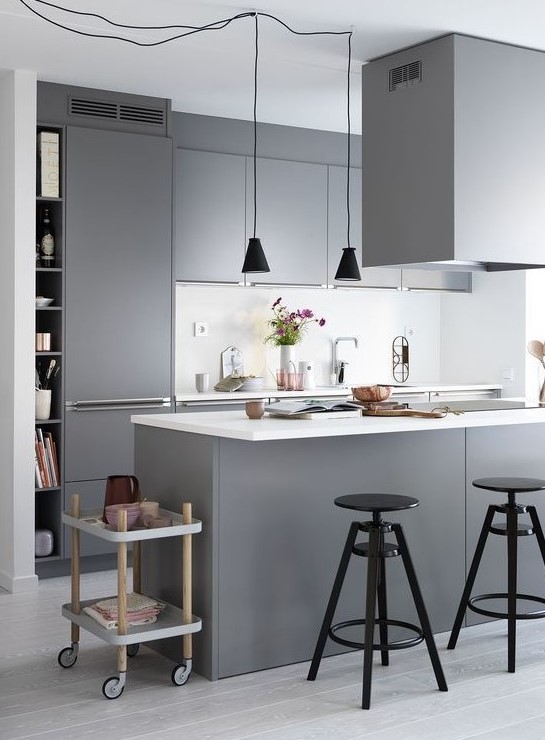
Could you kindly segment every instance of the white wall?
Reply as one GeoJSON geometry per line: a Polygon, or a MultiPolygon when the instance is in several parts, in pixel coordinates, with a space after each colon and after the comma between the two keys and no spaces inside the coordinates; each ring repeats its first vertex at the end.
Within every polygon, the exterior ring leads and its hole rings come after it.
{"type": "Polygon", "coordinates": [[[411,374],[408,382],[439,382],[439,348],[440,298],[439,294],[351,289],[327,290],[277,287],[271,288],[178,285],[176,289],[176,392],[194,390],[194,376],[196,372],[210,372],[211,388],[220,377],[220,353],[228,347],[235,346],[244,353],[246,374],[265,375],[268,387],[274,384],[274,371],[278,364],[280,350],[264,345],[264,338],[268,332],[267,322],[272,316],[271,305],[279,295],[290,309],[309,308],[318,316],[326,319],[325,327],[311,326],[305,338],[296,348],[296,360],[314,360],[318,384],[329,384],[332,367],[332,343],[336,336],[356,336],[360,342],[357,351],[345,342],[339,345],[341,358],[348,360],[347,383],[394,382],[391,373],[391,341],[409,326],[416,330],[410,342],[411,358],[411,374]],[[209,336],[197,338],[193,336],[194,321],[208,322],[209,336]]]}
{"type": "Polygon", "coordinates": [[[0,71],[0,218],[2,228],[0,242],[2,265],[0,272],[0,293],[2,297],[2,310],[0,314],[0,341],[2,349],[2,361],[0,365],[0,496],[2,511],[0,518],[0,586],[16,593],[37,587],[37,579],[34,572],[34,359],[35,285],[35,188],[36,74],[29,71],[0,71]]]}
{"type": "Polygon", "coordinates": [[[464,295],[441,294],[441,364],[440,369],[441,383],[499,383],[504,385],[503,395],[510,397],[525,396],[526,332],[526,313],[525,296],[527,271],[521,270],[510,272],[477,272],[473,274],[473,293],[464,295]],[[513,369],[513,381],[504,378],[504,370],[513,369]]]}
{"type": "MultiPolygon", "coordinates": [[[[526,271],[526,343],[532,339],[545,342],[545,269],[540,269],[526,271]]],[[[534,401],[539,401],[539,390],[545,379],[545,373],[544,369],[537,359],[526,352],[526,381],[527,397],[534,401]]]]}

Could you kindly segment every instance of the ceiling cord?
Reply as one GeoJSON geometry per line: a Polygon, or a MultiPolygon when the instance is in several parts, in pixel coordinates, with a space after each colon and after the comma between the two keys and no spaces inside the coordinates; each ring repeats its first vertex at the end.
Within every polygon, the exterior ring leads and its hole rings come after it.
{"type": "Polygon", "coordinates": [[[158,41],[144,42],[112,34],[102,34],[83,31],[72,28],[56,21],[39,12],[25,0],[19,0],[28,10],[47,22],[57,27],[82,36],[122,41],[143,47],[154,47],[201,32],[222,30],[234,21],[253,16],[255,23],[254,101],[253,110],[254,143],[253,148],[254,198],[254,213],[253,234],[255,238],[256,230],[257,190],[256,184],[257,178],[257,103],[258,81],[258,16],[268,17],[281,25],[292,34],[302,36],[329,35],[333,36],[348,35],[347,97],[347,166],[346,197],[347,219],[347,246],[350,247],[350,163],[351,149],[350,91],[351,57],[351,44],[353,31],[298,31],[274,15],[264,12],[245,12],[201,26],[177,24],[155,26],[131,25],[116,22],[100,14],[92,12],[75,10],[44,0],[34,0],[34,2],[69,14],[98,19],[115,28],[144,31],[182,29],[182,32],[158,41]]]}

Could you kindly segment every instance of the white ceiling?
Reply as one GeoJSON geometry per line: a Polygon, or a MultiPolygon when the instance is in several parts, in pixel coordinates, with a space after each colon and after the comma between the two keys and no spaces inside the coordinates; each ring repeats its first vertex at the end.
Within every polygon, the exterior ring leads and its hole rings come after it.
{"type": "MultiPolygon", "coordinates": [[[[252,119],[253,85],[254,20],[248,17],[235,21],[222,30],[199,33],[155,47],[141,47],[118,40],[88,38],[54,26],[36,16],[18,0],[0,0],[0,69],[34,69],[42,80],[171,98],[174,110],[246,119],[252,119]]],[[[545,3],[540,0],[327,0],[263,0],[254,7],[244,7],[231,0],[219,3],[179,0],[53,0],[68,9],[98,13],[115,22],[134,25],[181,24],[199,26],[253,10],[270,13],[298,31],[353,31],[352,53],[351,114],[353,131],[360,132],[360,66],[369,59],[452,31],[545,50],[545,3]]],[[[258,120],[328,130],[346,131],[347,36],[295,36],[270,18],[259,17],[259,77],[258,120]]],[[[70,14],[32,0],[24,0],[35,10],[74,29],[94,33],[115,33],[135,40],[152,41],[165,38],[165,32],[113,29],[98,19],[70,14]]]]}

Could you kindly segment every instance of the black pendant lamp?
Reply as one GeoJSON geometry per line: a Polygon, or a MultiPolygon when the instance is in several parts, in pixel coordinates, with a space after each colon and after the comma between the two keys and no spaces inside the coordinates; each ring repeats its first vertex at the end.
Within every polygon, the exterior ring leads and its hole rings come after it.
{"type": "Polygon", "coordinates": [[[254,188],[253,195],[254,199],[253,236],[249,240],[242,269],[242,273],[260,273],[271,272],[260,240],[256,235],[257,189],[257,94],[258,48],[258,14],[255,12],[255,54],[254,77],[254,95],[253,118],[254,143],[253,152],[253,182],[254,188]]]}
{"type": "Polygon", "coordinates": [[[346,197],[347,219],[347,246],[343,249],[341,258],[335,276],[335,280],[354,281],[362,280],[356,257],[355,248],[350,245],[350,151],[351,137],[350,114],[350,82],[351,60],[351,42],[352,32],[348,36],[348,73],[347,96],[347,174],[346,197]]]}

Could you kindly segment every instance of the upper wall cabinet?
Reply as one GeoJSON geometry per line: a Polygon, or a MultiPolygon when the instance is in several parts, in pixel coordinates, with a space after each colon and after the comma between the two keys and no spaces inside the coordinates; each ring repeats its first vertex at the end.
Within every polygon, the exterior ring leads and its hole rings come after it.
{"type": "MultiPolygon", "coordinates": [[[[270,269],[269,273],[249,275],[247,279],[255,284],[296,284],[312,286],[324,285],[327,274],[327,204],[328,174],[326,165],[261,158],[257,160],[257,221],[256,236],[261,239],[270,269]]],[[[247,175],[246,206],[246,237],[253,235],[254,194],[253,185],[253,159],[248,157],[246,161],[247,175]]]]}
{"type": "Polygon", "coordinates": [[[342,248],[347,246],[347,188],[346,167],[336,166],[329,166],[328,213],[328,283],[344,287],[399,288],[401,284],[401,270],[393,268],[361,268],[362,260],[362,191],[361,168],[350,168],[350,241],[356,252],[357,262],[360,267],[361,281],[336,281],[334,277],[342,254],[342,248]]]}
{"type": "Polygon", "coordinates": [[[222,282],[237,283],[244,279],[241,271],[246,246],[245,229],[245,156],[182,149],[178,149],[176,155],[175,212],[175,276],[178,281],[222,282]]]}

